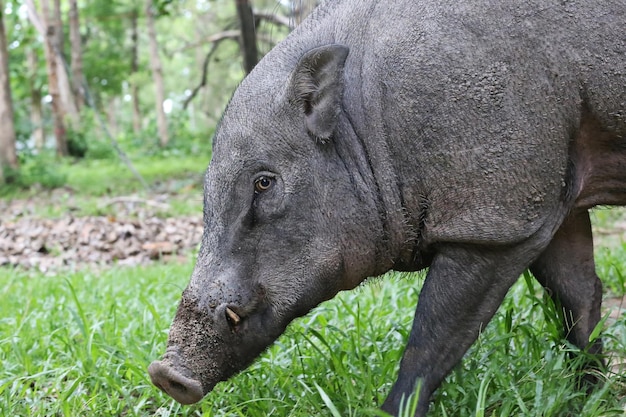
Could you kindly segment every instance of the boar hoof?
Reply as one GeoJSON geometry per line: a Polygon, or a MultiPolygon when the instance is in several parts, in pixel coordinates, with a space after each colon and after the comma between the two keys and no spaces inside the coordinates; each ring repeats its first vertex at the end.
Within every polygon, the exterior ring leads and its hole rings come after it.
{"type": "Polygon", "coordinates": [[[192,404],[201,400],[204,396],[202,386],[200,382],[182,375],[172,368],[160,361],[155,361],[150,364],[148,371],[154,385],[169,395],[181,404],[192,404]]]}

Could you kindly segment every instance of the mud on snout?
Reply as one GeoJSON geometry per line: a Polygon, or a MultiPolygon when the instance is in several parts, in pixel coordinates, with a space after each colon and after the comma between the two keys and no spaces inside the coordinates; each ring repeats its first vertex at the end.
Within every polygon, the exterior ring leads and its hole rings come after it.
{"type": "Polygon", "coordinates": [[[183,297],[177,311],[169,333],[166,352],[160,361],[155,361],[149,366],[148,371],[154,385],[182,404],[192,404],[201,400],[217,383],[226,379],[236,372],[241,369],[239,362],[230,352],[227,339],[229,335],[228,323],[220,323],[219,317],[225,322],[229,319],[226,305],[221,305],[211,311],[201,311],[194,300],[183,297]]]}
{"type": "Polygon", "coordinates": [[[239,305],[223,303],[213,308],[207,307],[205,303],[198,303],[197,298],[183,295],[170,330],[166,352],[161,360],[153,362],[148,369],[153,384],[182,404],[192,404],[201,400],[218,382],[223,381],[245,368],[284,331],[286,324],[276,319],[269,309],[254,303],[255,309],[251,310],[239,305]]]}

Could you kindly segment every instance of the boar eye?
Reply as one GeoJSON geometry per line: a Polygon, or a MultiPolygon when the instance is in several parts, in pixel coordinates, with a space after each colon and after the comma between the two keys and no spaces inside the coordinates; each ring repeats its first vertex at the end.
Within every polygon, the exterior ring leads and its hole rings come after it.
{"type": "Polygon", "coordinates": [[[263,176],[258,177],[255,181],[254,185],[255,191],[256,193],[260,193],[264,192],[268,190],[272,187],[274,183],[274,179],[268,176],[263,175],[263,176]]]}

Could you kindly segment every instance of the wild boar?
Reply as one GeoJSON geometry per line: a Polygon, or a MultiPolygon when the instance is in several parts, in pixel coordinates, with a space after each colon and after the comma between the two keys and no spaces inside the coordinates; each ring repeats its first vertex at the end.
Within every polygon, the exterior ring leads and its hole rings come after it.
{"type": "Polygon", "coordinates": [[[422,381],[417,416],[426,415],[430,395],[467,350],[498,308],[508,289],[527,267],[567,310],[565,326],[571,343],[600,353],[600,341],[589,347],[589,335],[599,321],[602,286],[595,272],[589,209],[597,205],[626,205],[626,2],[622,0],[592,1],[546,0],[473,0],[461,2],[434,0],[328,0],[258,64],[235,91],[215,134],[212,159],[205,176],[204,209],[205,230],[195,269],[175,315],[164,358],[149,365],[152,382],[181,403],[196,403],[218,383],[248,366],[295,319],[338,292],[358,286],[364,279],[390,270],[415,271],[429,267],[396,383],[381,408],[396,415],[400,401],[422,381]]]}

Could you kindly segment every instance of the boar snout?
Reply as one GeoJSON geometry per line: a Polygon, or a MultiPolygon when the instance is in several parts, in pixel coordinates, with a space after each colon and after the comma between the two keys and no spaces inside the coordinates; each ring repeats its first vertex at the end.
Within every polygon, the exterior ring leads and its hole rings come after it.
{"type": "Polygon", "coordinates": [[[192,404],[198,402],[219,383],[245,367],[274,339],[271,335],[281,333],[263,326],[270,315],[267,304],[263,302],[262,291],[245,291],[234,284],[226,285],[219,281],[215,281],[212,286],[220,290],[207,294],[201,295],[189,288],[184,292],[169,333],[166,353],[160,361],[155,361],[149,366],[148,371],[154,385],[182,404],[192,404]]]}
{"type": "Polygon", "coordinates": [[[148,371],[153,384],[177,401],[182,404],[192,404],[201,400],[204,395],[201,382],[185,376],[163,361],[154,361],[149,366],[148,371]]]}
{"type": "Polygon", "coordinates": [[[231,333],[225,310],[227,306],[221,305],[216,309],[199,308],[197,299],[193,297],[183,296],[177,310],[176,315],[169,334],[166,352],[160,361],[155,361],[149,366],[148,371],[153,383],[160,389],[182,404],[190,404],[198,402],[220,381],[227,378],[234,372],[229,348],[232,344],[225,341],[231,333]],[[220,309],[222,314],[216,314],[220,309]]]}

